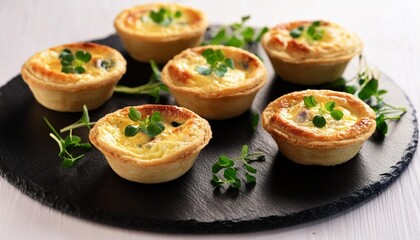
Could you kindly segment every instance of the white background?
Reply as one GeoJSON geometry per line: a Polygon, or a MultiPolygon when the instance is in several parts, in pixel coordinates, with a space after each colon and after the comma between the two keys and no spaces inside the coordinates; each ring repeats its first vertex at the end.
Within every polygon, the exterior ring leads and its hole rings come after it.
{"type": "MultiPolygon", "coordinates": [[[[420,169],[419,154],[416,154],[412,162],[397,181],[375,198],[343,213],[317,221],[286,228],[245,234],[221,235],[162,234],[151,232],[130,230],[103,225],[73,217],[47,207],[21,193],[5,180],[0,177],[0,239],[148,239],[170,238],[175,239],[241,239],[245,237],[253,239],[351,239],[420,239],[420,169]]],[[[236,0],[188,1],[177,1],[202,9],[207,15],[211,23],[231,23],[248,14],[252,16],[250,24],[254,26],[272,26],[281,22],[304,19],[327,19],[337,22],[358,33],[365,42],[365,54],[370,62],[374,64],[396,81],[399,86],[408,94],[416,109],[420,109],[418,91],[420,87],[420,2],[416,0],[384,0],[366,1],[362,0],[350,1],[325,0],[311,1],[296,0],[290,1],[242,1],[236,0]]],[[[67,1],[37,0],[0,0],[0,87],[19,73],[22,63],[36,52],[65,43],[102,38],[114,33],[113,18],[123,9],[146,1],[78,0],[67,1]]]]}

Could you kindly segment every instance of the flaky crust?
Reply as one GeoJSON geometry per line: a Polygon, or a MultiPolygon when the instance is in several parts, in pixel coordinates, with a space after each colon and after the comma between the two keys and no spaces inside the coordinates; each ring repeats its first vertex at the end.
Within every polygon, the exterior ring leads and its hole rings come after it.
{"type": "Polygon", "coordinates": [[[327,90],[305,90],[284,95],[269,104],[262,114],[262,123],[265,130],[270,133],[279,146],[279,150],[287,157],[293,161],[304,164],[311,165],[335,165],[347,161],[356,155],[363,143],[372,135],[376,128],[375,113],[369,106],[355,96],[346,93],[327,90]],[[333,134],[323,134],[318,131],[301,127],[293,122],[284,118],[280,113],[282,109],[286,109],[299,102],[301,102],[304,96],[309,96],[312,95],[319,100],[328,99],[347,109],[358,117],[356,123],[345,130],[339,131],[333,134]]]}
{"type": "Polygon", "coordinates": [[[233,47],[208,45],[208,46],[197,47],[185,50],[176,56],[166,64],[162,71],[162,80],[169,88],[171,93],[179,105],[192,110],[201,116],[210,119],[224,119],[237,116],[249,109],[255,96],[267,81],[267,73],[264,65],[258,57],[247,51],[233,47]],[[227,58],[232,58],[237,66],[242,62],[246,62],[248,68],[246,77],[240,81],[239,80],[234,84],[225,85],[222,83],[215,84],[216,79],[212,80],[212,76],[206,76],[205,78],[209,79],[209,84],[197,85],[198,79],[204,77],[195,71],[196,66],[187,59],[197,58],[207,48],[215,50],[222,50],[227,58]]]}
{"type": "Polygon", "coordinates": [[[283,79],[290,82],[302,85],[321,85],[335,80],[342,75],[349,61],[355,56],[361,54],[363,47],[363,42],[356,34],[348,31],[339,25],[328,21],[320,21],[322,26],[327,30],[324,36],[325,40],[315,41],[308,41],[301,37],[297,39],[290,36],[290,32],[297,27],[304,25],[306,26],[312,23],[308,21],[293,21],[295,22],[286,23],[275,26],[267,33],[262,37],[262,45],[270,60],[277,74],[283,79]]]}
{"type": "Polygon", "coordinates": [[[146,62],[153,60],[158,63],[165,63],[178,53],[187,48],[199,45],[203,38],[208,25],[208,21],[204,13],[197,9],[173,3],[157,3],[155,4],[149,4],[141,5],[126,9],[117,16],[114,22],[115,28],[129,54],[135,59],[139,61],[146,62]],[[142,15],[146,14],[152,10],[157,10],[162,7],[176,9],[181,11],[188,16],[190,20],[185,26],[174,31],[169,31],[153,32],[146,29],[137,29],[135,24],[142,15]]]}
{"type": "MultiPolygon", "coordinates": [[[[176,150],[159,158],[145,159],[141,154],[135,153],[114,144],[107,134],[105,134],[106,128],[109,124],[109,120],[115,117],[121,116],[128,117],[129,107],[124,108],[112,113],[108,114],[99,120],[91,130],[89,136],[90,140],[94,146],[103,153],[111,167],[118,175],[128,180],[143,183],[157,183],[169,181],[179,177],[190,169],[199,153],[208,143],[212,136],[211,128],[207,121],[188,109],[170,105],[143,105],[134,107],[144,116],[149,115],[155,111],[159,111],[164,119],[168,119],[179,122],[184,122],[186,128],[191,129],[192,132],[195,128],[194,134],[200,135],[187,145],[176,150]]],[[[179,134],[175,130],[172,134],[179,134]]],[[[157,137],[152,141],[158,141],[157,137]]]]}
{"type": "Polygon", "coordinates": [[[116,50],[106,46],[92,43],[73,43],[57,46],[41,52],[34,55],[25,62],[21,69],[21,75],[30,88],[38,102],[42,105],[53,110],[67,112],[75,112],[82,111],[82,107],[85,103],[90,110],[98,107],[111,97],[114,87],[126,70],[126,62],[122,55],[116,50]],[[111,71],[96,71],[92,74],[87,72],[82,74],[69,74],[61,72],[60,60],[57,55],[64,49],[83,50],[91,53],[95,52],[96,59],[93,57],[89,64],[94,65],[99,58],[98,56],[102,56],[115,61],[115,65],[111,71]]]}

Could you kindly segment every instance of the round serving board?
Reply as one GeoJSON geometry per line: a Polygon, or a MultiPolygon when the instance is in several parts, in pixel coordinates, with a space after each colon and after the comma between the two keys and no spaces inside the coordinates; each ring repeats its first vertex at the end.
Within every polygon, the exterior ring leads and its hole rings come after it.
{"type": "MultiPolygon", "coordinates": [[[[103,155],[96,149],[91,150],[72,168],[63,168],[58,157],[58,146],[49,136],[50,131],[43,121],[43,115],[58,129],[73,123],[81,117],[81,113],[62,113],[49,110],[38,104],[19,74],[0,89],[0,174],[21,191],[44,204],[69,214],[99,222],[124,227],[164,232],[245,232],[276,228],[306,222],[328,216],[350,208],[378,194],[400,175],[412,158],[417,146],[418,136],[417,119],[412,105],[402,90],[387,75],[383,75],[379,86],[389,90],[386,99],[398,106],[406,106],[408,111],[400,121],[390,123],[389,133],[385,138],[375,135],[365,143],[358,155],[347,163],[332,167],[304,166],[293,163],[280,154],[274,141],[259,125],[256,131],[252,131],[251,122],[252,110],[261,113],[268,103],[288,92],[305,89],[285,82],[275,76],[269,61],[264,58],[269,74],[269,82],[257,95],[251,110],[236,118],[220,121],[210,121],[213,137],[209,144],[201,153],[192,169],[179,179],[164,184],[146,185],[126,181],[115,174],[108,165],[103,155]],[[265,153],[266,161],[251,163],[258,170],[256,184],[244,186],[240,189],[213,188],[210,183],[212,166],[221,154],[233,157],[239,154],[243,144],[248,144],[252,152],[258,149],[265,153]]],[[[128,61],[128,71],[119,84],[135,86],[148,81],[151,71],[148,64],[138,63],[128,56],[116,34],[94,42],[111,46],[120,51],[128,61]]],[[[96,120],[108,113],[129,105],[139,105],[155,101],[146,95],[133,95],[115,94],[110,100],[97,110],[90,112],[91,120],[96,120]]],[[[79,129],[74,132],[87,142],[88,129],[79,129]]],[[[172,97],[167,94],[160,99],[163,104],[174,104],[172,97]]],[[[259,55],[265,57],[260,47],[256,47],[259,55]]]]}

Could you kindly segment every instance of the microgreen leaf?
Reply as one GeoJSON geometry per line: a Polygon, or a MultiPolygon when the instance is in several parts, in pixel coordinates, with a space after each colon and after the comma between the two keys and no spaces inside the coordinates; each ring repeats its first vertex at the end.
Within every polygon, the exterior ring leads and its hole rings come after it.
{"type": "Polygon", "coordinates": [[[138,127],[133,125],[129,125],[125,127],[125,132],[124,132],[126,136],[130,136],[128,137],[134,136],[136,135],[138,131],[138,127]]]}
{"type": "Polygon", "coordinates": [[[231,46],[239,48],[242,48],[240,47],[244,44],[243,43],[240,38],[234,36],[230,38],[225,44],[227,46],[231,46]]]}
{"type": "Polygon", "coordinates": [[[378,90],[378,86],[379,84],[378,80],[374,79],[369,79],[365,84],[363,81],[362,86],[364,85],[364,86],[360,91],[358,94],[358,97],[363,100],[366,100],[370,98],[376,94],[378,90]]]}
{"type": "Polygon", "coordinates": [[[325,107],[325,108],[328,112],[332,112],[333,111],[335,106],[335,102],[333,101],[329,101],[331,102],[327,102],[324,107],[325,107]]]}
{"type": "Polygon", "coordinates": [[[333,110],[333,112],[332,110],[330,114],[331,116],[331,117],[338,121],[339,120],[341,120],[342,119],[344,115],[342,111],[338,110],[333,110]]]}
{"type": "Polygon", "coordinates": [[[215,68],[215,73],[218,77],[222,77],[226,74],[227,70],[228,70],[226,65],[219,65],[219,66],[215,68]]]}
{"type": "Polygon", "coordinates": [[[78,67],[75,67],[73,72],[77,74],[81,74],[85,72],[86,71],[84,67],[80,66],[76,66],[78,67]]]}
{"type": "Polygon", "coordinates": [[[91,59],[92,56],[91,55],[89,52],[79,50],[78,52],[77,50],[75,56],[77,57],[75,58],[82,61],[86,63],[88,63],[91,59]]]}
{"type": "Polygon", "coordinates": [[[88,52],[79,50],[77,51],[76,52],[74,56],[70,49],[64,49],[59,55],[59,57],[62,67],[61,71],[64,73],[68,73],[81,74],[86,72],[86,70],[83,66],[83,63],[88,63],[91,59],[91,54],[88,52]]]}
{"type": "Polygon", "coordinates": [[[245,167],[247,171],[247,172],[255,174],[257,171],[256,169],[249,165],[245,165],[245,167]]]}
{"type": "Polygon", "coordinates": [[[317,104],[316,100],[315,100],[314,96],[310,95],[312,96],[304,96],[303,100],[306,107],[311,108],[316,106],[317,104]]]}
{"type": "Polygon", "coordinates": [[[257,128],[259,121],[260,116],[259,115],[257,112],[253,112],[251,118],[251,125],[253,130],[255,131],[257,128]]]}
{"type": "Polygon", "coordinates": [[[379,131],[382,135],[386,135],[388,131],[388,126],[385,120],[385,118],[383,114],[380,114],[376,119],[376,123],[377,131],[379,131]]]}
{"type": "Polygon", "coordinates": [[[241,150],[241,158],[242,158],[246,157],[249,153],[249,146],[247,145],[243,145],[242,149],[241,150]]]}
{"type": "Polygon", "coordinates": [[[128,114],[128,117],[133,121],[138,123],[138,125],[127,125],[124,132],[127,137],[131,137],[135,136],[138,132],[142,132],[149,136],[150,137],[154,137],[158,135],[164,131],[165,127],[162,122],[162,117],[159,111],[155,112],[143,119],[141,119],[141,113],[131,106],[128,114]]]}
{"type": "Polygon", "coordinates": [[[259,42],[264,34],[270,30],[266,27],[263,27],[256,35],[256,31],[251,27],[245,26],[246,22],[250,19],[250,16],[243,16],[240,22],[220,27],[209,39],[202,43],[202,45],[221,45],[232,46],[240,48],[249,49],[251,44],[259,42]]]}
{"type": "Polygon", "coordinates": [[[152,10],[149,14],[150,19],[155,23],[162,26],[166,27],[170,25],[172,23],[173,19],[179,18],[182,16],[182,12],[180,11],[179,10],[174,13],[172,12],[168,9],[164,8],[160,8],[158,11],[152,10]]]}
{"type": "Polygon", "coordinates": [[[197,66],[195,70],[196,70],[196,72],[202,75],[210,75],[213,71],[216,76],[221,77],[223,77],[227,72],[229,67],[230,68],[234,69],[234,64],[233,60],[229,58],[225,58],[223,51],[219,49],[218,50],[214,50],[210,48],[207,49],[206,49],[202,52],[202,56],[206,59],[206,62],[211,66],[197,66]]]}
{"type": "Polygon", "coordinates": [[[230,181],[234,181],[237,177],[236,178],[237,171],[236,169],[232,167],[229,167],[225,169],[223,174],[226,179],[226,180],[230,181]]]}
{"type": "Polygon", "coordinates": [[[357,90],[357,87],[355,86],[345,86],[345,87],[344,91],[351,94],[355,94],[357,90]]]}
{"type": "Polygon", "coordinates": [[[344,115],[342,111],[334,109],[336,105],[335,101],[330,101],[324,104],[324,106],[319,106],[314,96],[310,95],[312,96],[305,96],[303,97],[303,101],[306,107],[311,108],[318,106],[320,112],[320,115],[316,115],[312,120],[312,122],[316,127],[321,128],[325,126],[326,124],[326,120],[322,115],[322,114],[329,113],[333,119],[338,120],[342,119],[344,115]]]}
{"type": "Polygon", "coordinates": [[[224,182],[220,180],[218,176],[217,175],[213,175],[213,177],[211,181],[211,184],[215,187],[222,185],[224,182]]]}
{"type": "Polygon", "coordinates": [[[296,28],[291,31],[290,32],[290,36],[294,38],[298,38],[302,35],[302,31],[297,28],[296,28]]]}
{"type": "Polygon", "coordinates": [[[256,177],[252,175],[248,174],[250,173],[245,173],[246,181],[247,183],[251,183],[256,182],[256,177]]]}
{"type": "Polygon", "coordinates": [[[84,156],[84,154],[75,157],[69,152],[73,149],[78,148],[82,148],[88,150],[92,149],[90,143],[83,143],[81,137],[72,134],[72,130],[84,126],[90,128],[90,125],[95,124],[90,122],[89,121],[89,117],[86,105],[83,108],[83,115],[81,119],[75,123],[64,128],[59,131],[63,132],[66,131],[70,131],[68,135],[63,139],[46,117],[43,118],[45,123],[49,128],[53,132],[49,134],[52,139],[57,142],[59,147],[59,151],[58,155],[62,160],[62,165],[65,167],[70,167],[74,166],[76,162],[84,156]]]}
{"type": "Polygon", "coordinates": [[[159,102],[160,93],[161,91],[165,92],[169,92],[168,88],[161,80],[161,76],[160,71],[158,67],[154,61],[151,61],[150,63],[152,71],[152,74],[148,82],[145,84],[134,87],[130,87],[119,85],[115,86],[114,92],[130,94],[147,94],[155,98],[156,102],[159,102]]]}
{"type": "Polygon", "coordinates": [[[244,40],[248,42],[252,42],[254,38],[255,30],[251,27],[245,27],[243,31],[241,33],[244,40]]]}
{"type": "Polygon", "coordinates": [[[249,164],[251,161],[262,160],[265,158],[263,153],[259,152],[250,153],[248,145],[243,145],[242,147],[240,156],[236,158],[230,158],[224,155],[221,155],[216,163],[212,167],[212,177],[211,184],[215,187],[227,184],[231,187],[236,188],[241,188],[241,180],[238,176],[238,171],[240,170],[236,165],[239,159],[242,163],[246,184],[247,183],[255,182],[256,180],[255,176],[251,175],[257,173],[257,169],[256,169],[249,164]],[[223,170],[223,178],[217,175],[222,170],[223,170]]]}
{"type": "Polygon", "coordinates": [[[345,81],[344,85],[339,87],[344,87],[344,91],[348,93],[352,94],[358,97],[368,104],[376,113],[376,131],[382,135],[386,135],[388,131],[388,127],[387,120],[398,120],[407,112],[406,108],[402,107],[397,107],[390,104],[384,102],[384,96],[388,91],[385,89],[379,89],[379,81],[380,77],[379,72],[376,68],[371,68],[367,63],[365,58],[360,55],[359,58],[359,66],[358,71],[355,77],[348,81],[345,81]]]}
{"type": "Polygon", "coordinates": [[[154,137],[162,133],[165,128],[163,124],[159,122],[152,122],[147,125],[145,133],[149,136],[152,137],[154,137]]]}
{"type": "Polygon", "coordinates": [[[320,21],[315,21],[310,24],[310,25],[306,27],[302,25],[295,28],[290,31],[290,36],[293,38],[298,38],[302,36],[304,36],[309,40],[317,41],[322,39],[325,32],[324,28],[323,30],[320,21]]]}
{"type": "Polygon", "coordinates": [[[315,126],[319,128],[321,128],[325,126],[326,125],[326,121],[324,117],[319,115],[318,115],[314,116],[314,117],[312,121],[315,126]]]}
{"type": "Polygon", "coordinates": [[[215,163],[212,167],[212,173],[215,174],[219,172],[219,171],[224,167],[219,164],[219,163],[215,163]]]}
{"type": "Polygon", "coordinates": [[[141,114],[138,110],[133,107],[130,107],[129,110],[129,115],[128,115],[131,120],[135,122],[136,122],[140,120],[141,120],[141,114]]]}
{"type": "Polygon", "coordinates": [[[234,165],[234,164],[233,160],[228,157],[224,155],[221,155],[219,158],[218,163],[220,166],[225,167],[229,167],[234,165]]]}

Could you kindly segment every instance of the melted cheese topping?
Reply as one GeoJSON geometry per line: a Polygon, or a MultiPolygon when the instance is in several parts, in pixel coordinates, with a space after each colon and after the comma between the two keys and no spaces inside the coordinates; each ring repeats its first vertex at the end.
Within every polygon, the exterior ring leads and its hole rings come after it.
{"type": "Polygon", "coordinates": [[[245,86],[253,83],[249,80],[256,77],[255,66],[250,65],[242,59],[235,58],[235,55],[231,55],[225,51],[225,57],[234,59],[234,69],[229,68],[225,75],[222,77],[217,76],[213,71],[210,75],[201,75],[196,69],[200,66],[209,66],[205,58],[199,52],[193,51],[188,51],[181,57],[176,59],[174,65],[177,69],[176,71],[180,73],[180,77],[174,77],[173,82],[172,82],[175,86],[188,88],[197,92],[206,92],[208,93],[220,91],[228,91],[240,88],[240,86],[245,86]]]}
{"type": "MultiPolygon", "coordinates": [[[[95,49],[89,49],[88,51],[92,57],[90,61],[81,65],[87,70],[83,74],[75,74],[77,77],[78,75],[81,77],[79,81],[87,80],[105,74],[113,68],[107,69],[101,67],[101,62],[105,60],[114,62],[116,61],[113,56],[111,52],[105,53],[99,50],[95,49]]],[[[46,68],[52,71],[61,72],[62,67],[61,63],[61,59],[59,57],[60,53],[65,49],[63,48],[58,48],[54,49],[51,49],[41,53],[40,56],[40,60],[44,63],[46,68]]],[[[81,49],[69,48],[72,52],[73,56],[74,54],[81,49]]]]}
{"type": "MultiPolygon", "coordinates": [[[[117,71],[126,64],[119,61],[120,60],[115,54],[113,49],[104,48],[103,46],[99,47],[92,47],[91,43],[86,45],[89,46],[85,49],[82,45],[65,45],[43,51],[33,56],[28,62],[29,71],[38,79],[46,82],[50,82],[62,84],[91,82],[99,81],[112,71],[117,71]],[[65,73],[62,72],[62,65],[59,56],[64,49],[69,49],[74,56],[78,50],[85,51],[91,53],[91,60],[88,62],[81,65],[85,70],[85,72],[81,74],[65,73]],[[113,66],[106,69],[100,65],[104,61],[110,61],[115,66],[113,66]]],[[[73,62],[78,60],[74,59],[73,62]]]]}
{"type": "Polygon", "coordinates": [[[270,48],[276,51],[281,57],[297,60],[304,60],[322,58],[331,59],[343,57],[353,56],[361,52],[362,45],[361,40],[353,33],[348,31],[335,23],[321,21],[321,25],[320,27],[324,32],[322,39],[318,40],[313,40],[302,35],[296,39],[291,37],[290,33],[293,29],[302,25],[306,27],[310,26],[312,22],[292,22],[294,23],[280,25],[270,30],[266,37],[270,38],[269,43],[270,48]]]}
{"type": "Polygon", "coordinates": [[[333,119],[329,113],[322,113],[321,110],[326,102],[321,102],[316,106],[308,109],[302,101],[297,104],[288,108],[282,108],[280,113],[281,117],[285,118],[291,123],[298,126],[308,130],[312,132],[326,135],[330,135],[335,134],[339,131],[343,131],[349,128],[355,124],[359,119],[356,115],[352,113],[347,109],[343,107],[338,105],[334,109],[342,111],[344,115],[341,120],[337,120],[333,119]],[[322,115],[326,121],[326,125],[322,128],[318,128],[313,124],[312,119],[317,115],[322,115]]]}
{"type": "Polygon", "coordinates": [[[121,149],[123,149],[129,152],[136,157],[139,157],[143,160],[148,160],[165,157],[191,144],[195,140],[201,136],[203,136],[203,130],[199,128],[195,122],[198,119],[192,118],[187,120],[178,127],[173,127],[170,120],[164,119],[165,130],[154,138],[152,138],[141,132],[137,133],[135,136],[129,137],[125,136],[125,127],[133,123],[127,116],[115,115],[115,116],[108,118],[106,124],[102,127],[101,136],[105,141],[121,149]]]}
{"type": "Polygon", "coordinates": [[[121,15],[121,19],[122,23],[126,28],[130,29],[138,34],[144,35],[163,36],[180,34],[193,29],[196,28],[198,23],[202,20],[199,14],[195,11],[189,8],[183,7],[179,5],[173,4],[154,4],[150,5],[146,5],[133,8],[126,10],[125,14],[121,15]],[[168,10],[173,14],[178,11],[181,12],[181,16],[178,18],[173,18],[171,23],[167,26],[163,26],[155,22],[149,17],[151,12],[154,11],[158,12],[160,8],[164,8],[168,10]]]}

